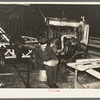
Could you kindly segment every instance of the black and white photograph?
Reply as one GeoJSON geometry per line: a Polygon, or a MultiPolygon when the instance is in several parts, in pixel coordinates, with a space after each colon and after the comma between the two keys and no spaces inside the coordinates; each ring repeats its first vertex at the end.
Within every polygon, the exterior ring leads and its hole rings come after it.
{"type": "Polygon", "coordinates": [[[48,4],[50,3],[45,4],[30,2],[32,3],[10,3],[4,2],[6,3],[0,3],[0,88],[4,89],[5,88],[21,88],[42,89],[57,89],[54,91],[59,92],[59,89],[100,89],[100,4],[66,4],[68,3],[48,4]]]}

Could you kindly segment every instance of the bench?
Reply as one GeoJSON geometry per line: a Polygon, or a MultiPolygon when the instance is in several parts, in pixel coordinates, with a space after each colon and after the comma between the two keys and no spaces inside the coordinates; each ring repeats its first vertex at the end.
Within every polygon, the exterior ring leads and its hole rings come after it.
{"type": "Polygon", "coordinates": [[[83,88],[83,87],[78,81],[78,71],[84,71],[97,78],[98,79],[100,79],[100,73],[94,69],[96,68],[100,68],[100,58],[96,58],[92,59],[88,58],[90,59],[80,59],[78,60],[74,63],[67,63],[67,67],[68,66],[75,69],[75,88],[83,88]]]}

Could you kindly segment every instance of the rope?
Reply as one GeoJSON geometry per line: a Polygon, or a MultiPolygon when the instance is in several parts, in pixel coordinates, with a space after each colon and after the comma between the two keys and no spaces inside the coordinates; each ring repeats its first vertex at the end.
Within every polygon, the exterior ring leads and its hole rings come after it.
{"type": "Polygon", "coordinates": [[[45,19],[45,17],[43,13],[40,8],[39,6],[39,10],[43,18],[45,19]]]}

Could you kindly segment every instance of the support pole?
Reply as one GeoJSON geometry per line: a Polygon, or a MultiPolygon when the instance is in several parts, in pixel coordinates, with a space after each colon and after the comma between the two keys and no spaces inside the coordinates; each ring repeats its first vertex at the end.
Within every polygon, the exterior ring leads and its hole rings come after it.
{"type": "Polygon", "coordinates": [[[27,88],[30,88],[30,72],[31,64],[30,62],[28,66],[27,64],[27,88]]]}
{"type": "Polygon", "coordinates": [[[77,88],[78,78],[78,70],[75,70],[75,88],[77,88]]]}

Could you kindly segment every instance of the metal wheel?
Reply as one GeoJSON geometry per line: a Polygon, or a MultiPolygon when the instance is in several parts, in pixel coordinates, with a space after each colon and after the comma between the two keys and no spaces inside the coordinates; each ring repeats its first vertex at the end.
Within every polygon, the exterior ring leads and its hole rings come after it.
{"type": "Polygon", "coordinates": [[[75,62],[76,60],[77,59],[86,58],[86,56],[84,52],[79,52],[75,54],[74,54],[70,60],[70,62],[75,62]]]}

